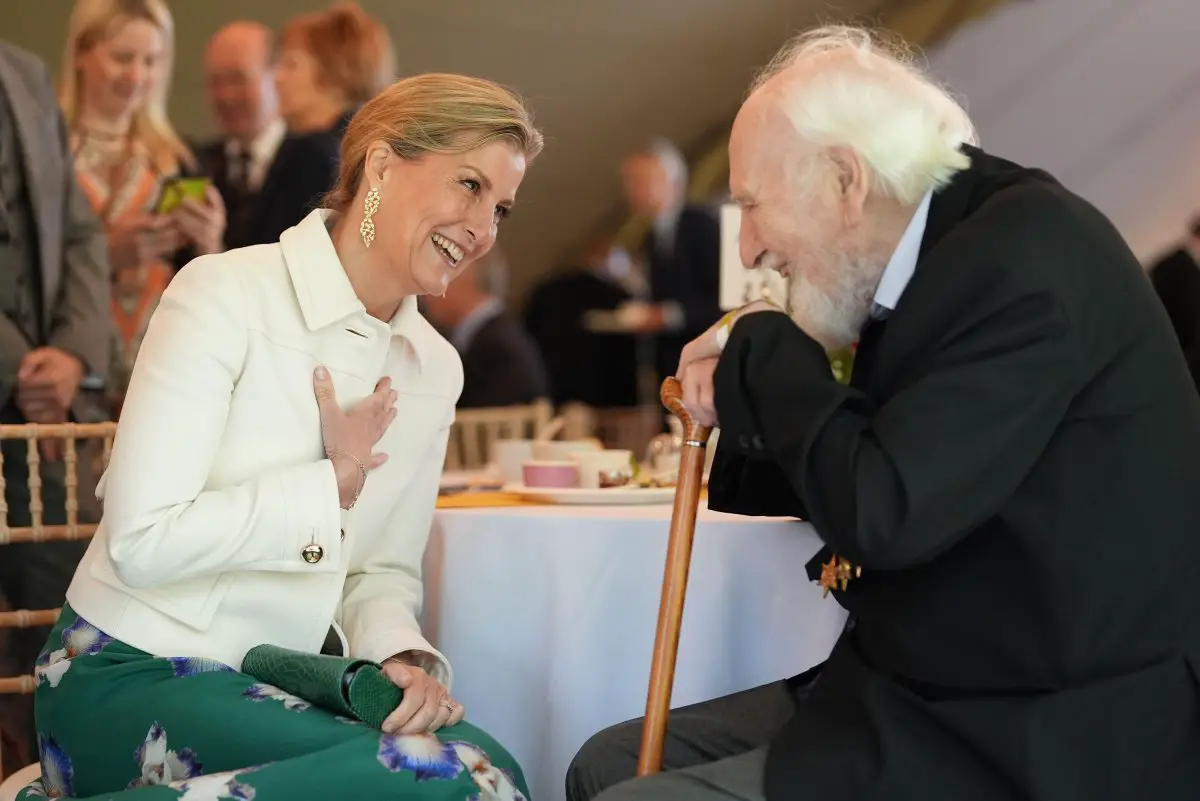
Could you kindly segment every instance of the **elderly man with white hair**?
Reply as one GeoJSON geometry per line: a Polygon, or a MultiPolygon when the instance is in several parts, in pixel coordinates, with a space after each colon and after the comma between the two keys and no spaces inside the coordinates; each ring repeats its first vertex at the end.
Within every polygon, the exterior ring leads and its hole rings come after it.
{"type": "Polygon", "coordinates": [[[742,260],[774,269],[791,279],[789,314],[760,303],[741,310],[686,347],[678,372],[694,415],[723,429],[710,481],[710,507],[743,514],[792,516],[810,521],[826,545],[806,567],[851,615],[828,661],[790,680],[672,712],[662,774],[632,780],[641,722],[622,724],[592,737],[577,756],[566,781],[571,801],[761,801],[1192,801],[1200,796],[1200,405],[1166,316],[1132,254],[1105,216],[1047,176],[976,149],[972,125],[963,110],[904,55],[856,29],[837,27],[802,35],[770,65],[739,112],[730,141],[732,190],[742,209],[742,260]],[[834,381],[825,350],[859,343],[850,385],[834,381]]]}

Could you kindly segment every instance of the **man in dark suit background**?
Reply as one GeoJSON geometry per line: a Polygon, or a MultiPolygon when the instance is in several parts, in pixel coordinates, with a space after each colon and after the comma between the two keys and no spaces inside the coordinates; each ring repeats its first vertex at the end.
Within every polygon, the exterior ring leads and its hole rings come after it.
{"type": "Polygon", "coordinates": [[[710,508],[750,515],[780,515],[808,519],[827,546],[806,567],[811,580],[825,569],[851,619],[827,662],[793,679],[671,714],[662,774],[621,782],[633,775],[641,721],[603,731],[582,748],[568,776],[568,796],[613,801],[892,801],[912,799],[991,801],[1192,801],[1200,783],[1200,406],[1166,316],[1124,240],[1103,215],[1041,171],[1026,169],[975,149],[973,127],[961,108],[911,61],[853,28],[832,27],[801,36],[769,66],[735,120],[730,143],[731,188],[742,210],[741,259],[788,275],[791,315],[755,302],[686,347],[679,366],[686,404],[699,422],[722,426],[709,486],[710,508]],[[825,351],[859,342],[850,386],[834,381],[825,351]]]}
{"type": "Polygon", "coordinates": [[[545,367],[535,342],[505,308],[503,300],[507,283],[507,266],[499,250],[494,248],[485,258],[469,267],[450,284],[443,296],[424,296],[422,306],[428,318],[455,347],[463,361],[464,384],[457,408],[485,408],[527,404],[550,396],[545,367]]]}
{"type": "Polygon", "coordinates": [[[221,139],[201,149],[200,158],[204,172],[213,180],[225,202],[227,212],[226,249],[277,241],[282,232],[298,222],[319,204],[334,182],[339,158],[340,139],[331,134],[289,135],[279,114],[272,64],[273,38],[270,30],[256,21],[236,21],[221,28],[209,42],[205,62],[207,87],[214,114],[222,133],[221,139]]]}
{"type": "Polygon", "coordinates": [[[1188,364],[1195,385],[1200,392],[1200,215],[1191,220],[1186,239],[1179,246],[1156,261],[1148,270],[1149,277],[1167,312],[1188,364]]]}
{"type": "MultiPolygon", "coordinates": [[[[66,423],[80,406],[79,389],[86,376],[97,387],[105,376],[113,333],[110,313],[110,280],[104,231],[77,186],[63,123],[47,70],[34,55],[0,42],[0,306],[0,423],[66,423]]],[[[0,547],[0,591],[13,609],[50,609],[60,606],[86,542],[11,543],[0,547]]],[[[10,439],[2,445],[8,526],[21,527],[32,525],[25,442],[10,439]]],[[[65,524],[65,470],[61,455],[54,446],[43,452],[41,494],[46,525],[65,524]]],[[[9,630],[0,675],[27,675],[49,633],[49,627],[9,630]]],[[[21,743],[25,761],[38,758],[32,718],[32,697],[6,696],[0,714],[5,734],[21,743]]]]}
{"type": "Polygon", "coordinates": [[[654,364],[659,380],[674,373],[683,347],[720,317],[719,292],[720,227],[717,217],[709,210],[686,202],[687,168],[685,160],[674,145],[664,140],[658,140],[626,158],[622,166],[622,177],[627,201],[633,213],[649,223],[650,229],[644,241],[642,257],[647,265],[651,304],[638,327],[641,333],[654,335],[654,364]]]}
{"type": "Polygon", "coordinates": [[[588,312],[613,311],[645,291],[627,253],[608,240],[592,245],[581,257],[582,265],[549,277],[538,283],[531,292],[523,313],[524,326],[536,343],[546,365],[552,400],[556,407],[576,401],[597,409],[630,408],[638,405],[638,342],[628,334],[591,331],[587,324],[588,312]]]}

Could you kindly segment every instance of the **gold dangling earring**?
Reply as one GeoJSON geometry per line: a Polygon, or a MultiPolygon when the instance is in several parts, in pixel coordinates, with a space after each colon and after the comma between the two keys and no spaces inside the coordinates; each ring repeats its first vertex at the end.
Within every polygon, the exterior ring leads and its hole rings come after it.
{"type": "Polygon", "coordinates": [[[360,233],[365,247],[370,249],[375,237],[375,226],[373,220],[373,216],[378,210],[380,203],[380,195],[378,187],[372,187],[364,199],[364,215],[360,227],[360,233]]]}

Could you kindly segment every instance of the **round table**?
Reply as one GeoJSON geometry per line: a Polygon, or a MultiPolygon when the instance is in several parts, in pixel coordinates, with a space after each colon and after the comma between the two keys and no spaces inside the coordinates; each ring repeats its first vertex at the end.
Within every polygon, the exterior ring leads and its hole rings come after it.
{"type": "MultiPolygon", "coordinates": [[[[669,506],[588,507],[533,506],[521,507],[438,510],[426,555],[424,631],[454,665],[454,695],[466,705],[469,719],[503,742],[523,766],[535,801],[563,800],[565,770],[588,736],[609,725],[644,714],[671,510],[669,506]]],[[[804,565],[821,545],[810,525],[793,520],[737,517],[700,509],[672,700],[675,707],[746,689],[799,673],[825,659],[844,625],[846,613],[805,576],[804,565]]]]}

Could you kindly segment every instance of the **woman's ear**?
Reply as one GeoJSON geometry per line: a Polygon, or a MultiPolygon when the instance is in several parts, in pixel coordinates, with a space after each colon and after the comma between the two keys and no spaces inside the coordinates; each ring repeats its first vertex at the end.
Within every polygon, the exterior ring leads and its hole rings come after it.
{"type": "Polygon", "coordinates": [[[376,186],[382,183],[386,174],[393,153],[385,142],[373,142],[368,149],[364,165],[364,176],[369,186],[376,186]]]}

